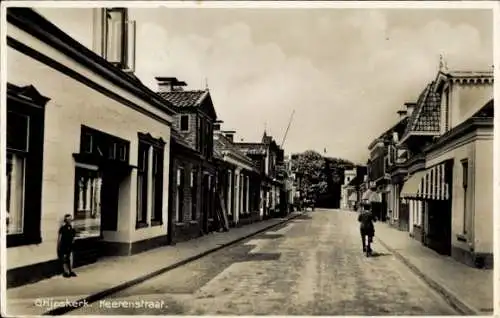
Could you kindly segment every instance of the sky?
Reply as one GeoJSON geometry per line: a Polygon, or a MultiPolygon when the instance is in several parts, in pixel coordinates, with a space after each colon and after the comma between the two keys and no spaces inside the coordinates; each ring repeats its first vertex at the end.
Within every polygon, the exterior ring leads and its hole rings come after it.
{"type": "Polygon", "coordinates": [[[451,70],[489,70],[493,63],[493,16],[491,10],[466,9],[260,9],[212,8],[201,9],[187,8],[133,8],[130,14],[137,24],[136,74],[145,85],[156,91],[155,76],[174,76],[189,83],[187,89],[203,89],[208,84],[218,117],[223,122],[222,130],[236,130],[236,140],[259,141],[265,129],[281,145],[293,111],[294,115],[283,147],[286,153],[295,153],[311,149],[322,153],[326,147],[328,156],[344,158],[357,163],[365,163],[368,157],[368,144],[398,121],[397,111],[407,102],[415,101],[428,82],[435,79],[439,63],[439,55],[443,54],[451,70]]]}

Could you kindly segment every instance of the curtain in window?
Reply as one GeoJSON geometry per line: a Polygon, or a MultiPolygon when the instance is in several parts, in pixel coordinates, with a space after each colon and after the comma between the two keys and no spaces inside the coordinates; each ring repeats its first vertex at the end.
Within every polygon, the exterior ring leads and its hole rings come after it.
{"type": "Polygon", "coordinates": [[[25,160],[22,156],[8,152],[7,157],[7,202],[6,206],[7,210],[8,224],[7,228],[8,234],[18,234],[23,233],[24,206],[25,166],[25,160]]]}

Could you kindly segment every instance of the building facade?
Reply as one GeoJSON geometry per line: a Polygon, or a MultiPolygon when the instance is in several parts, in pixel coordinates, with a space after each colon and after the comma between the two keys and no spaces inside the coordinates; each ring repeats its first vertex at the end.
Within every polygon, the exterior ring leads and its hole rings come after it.
{"type": "Polygon", "coordinates": [[[128,17],[127,9],[86,9],[83,16],[90,30],[97,24],[103,28],[89,33],[83,44],[65,33],[57,21],[50,21],[37,11],[24,8],[8,8],[7,13],[7,65],[8,71],[7,132],[7,207],[9,218],[7,241],[7,256],[8,286],[18,285],[53,275],[60,271],[55,252],[59,227],[65,214],[73,215],[77,235],[74,258],[76,266],[96,261],[100,256],[112,254],[129,255],[156,246],[166,244],[167,232],[168,196],[162,189],[168,189],[170,128],[174,112],[169,104],[143,85],[134,75],[134,24],[128,17]],[[118,28],[123,36],[103,31],[112,24],[118,28]],[[94,48],[92,43],[106,44],[106,50],[94,48]],[[130,41],[122,41],[126,36],[130,41]]]}
{"type": "Polygon", "coordinates": [[[402,165],[408,169],[408,175],[400,195],[409,207],[409,230],[412,236],[427,246],[444,255],[448,255],[469,265],[477,267],[491,268],[493,263],[492,244],[493,240],[492,225],[493,220],[492,211],[493,200],[492,179],[493,93],[493,72],[450,72],[446,70],[440,70],[435,80],[427,86],[421,95],[415,109],[415,113],[409,118],[408,127],[400,142],[408,151],[406,162],[402,165]]]}
{"type": "Polygon", "coordinates": [[[260,174],[253,161],[237,148],[234,144],[234,131],[220,131],[220,129],[216,129],[214,139],[215,151],[219,154],[218,175],[219,173],[218,199],[228,216],[230,226],[238,226],[261,220],[261,215],[259,211],[260,199],[260,174]]]}
{"type": "Polygon", "coordinates": [[[170,163],[172,177],[169,190],[170,202],[171,237],[173,242],[187,240],[219,229],[216,213],[216,187],[217,171],[214,158],[213,139],[214,124],[217,118],[214,106],[208,89],[204,90],[184,90],[186,83],[174,77],[157,77],[158,85],[158,95],[166,101],[172,104],[172,108],[176,111],[173,124],[174,130],[170,163]]]}

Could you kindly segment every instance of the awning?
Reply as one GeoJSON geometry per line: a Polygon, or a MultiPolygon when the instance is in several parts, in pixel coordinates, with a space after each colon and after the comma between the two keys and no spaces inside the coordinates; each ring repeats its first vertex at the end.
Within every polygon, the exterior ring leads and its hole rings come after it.
{"type": "Polygon", "coordinates": [[[406,181],[400,195],[401,198],[411,198],[437,200],[447,200],[450,198],[449,193],[449,186],[446,181],[445,176],[445,164],[441,163],[426,170],[415,173],[406,181]]]}
{"type": "Polygon", "coordinates": [[[362,201],[375,202],[382,202],[382,198],[380,193],[377,192],[370,189],[369,189],[365,191],[362,196],[362,201]]]}
{"type": "Polygon", "coordinates": [[[450,199],[449,192],[449,186],[446,180],[445,176],[446,170],[445,163],[441,163],[432,167],[428,169],[423,181],[423,197],[427,199],[436,200],[446,200],[450,199]]]}
{"type": "Polygon", "coordinates": [[[403,198],[423,198],[422,187],[423,183],[423,179],[426,174],[426,170],[417,172],[410,176],[410,178],[405,182],[401,191],[400,197],[403,198]]]}

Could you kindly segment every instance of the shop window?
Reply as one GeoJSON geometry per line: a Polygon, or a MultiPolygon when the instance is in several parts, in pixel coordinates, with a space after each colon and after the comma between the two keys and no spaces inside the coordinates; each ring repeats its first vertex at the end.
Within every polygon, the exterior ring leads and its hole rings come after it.
{"type": "Polygon", "coordinates": [[[180,129],[182,132],[186,132],[189,131],[189,115],[181,115],[180,120],[180,129]]]}
{"type": "Polygon", "coordinates": [[[7,152],[7,190],[6,206],[7,210],[7,234],[23,234],[24,209],[24,200],[25,178],[25,158],[19,154],[7,152]]]}
{"type": "Polygon", "coordinates": [[[97,237],[101,235],[101,199],[102,179],[97,166],[93,167],[85,164],[86,168],[77,166],[75,169],[75,194],[74,227],[77,232],[77,238],[97,237]]]}
{"type": "Polygon", "coordinates": [[[149,150],[149,146],[146,142],[139,141],[138,158],[137,186],[137,221],[136,227],[141,227],[147,225],[148,190],[148,182],[149,150]]]}
{"type": "Polygon", "coordinates": [[[153,149],[153,168],[152,175],[153,195],[152,193],[153,201],[152,216],[151,220],[153,225],[162,224],[163,208],[163,166],[164,162],[163,155],[163,149],[155,147],[153,149]]]}

